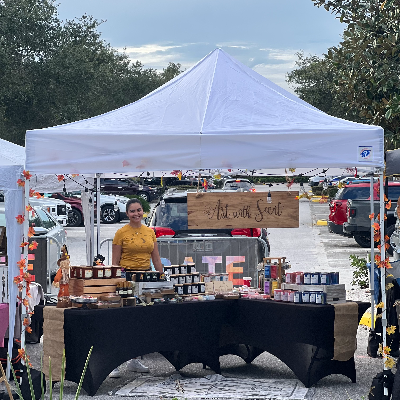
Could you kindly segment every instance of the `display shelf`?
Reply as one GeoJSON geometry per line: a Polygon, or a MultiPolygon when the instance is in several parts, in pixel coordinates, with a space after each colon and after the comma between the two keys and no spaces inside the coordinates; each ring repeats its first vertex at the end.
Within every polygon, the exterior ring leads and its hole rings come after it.
{"type": "Polygon", "coordinates": [[[97,279],[86,279],[70,278],[69,287],[70,295],[76,296],[80,296],[85,294],[94,297],[98,297],[103,294],[116,292],[116,287],[119,282],[125,282],[124,278],[97,279]]]}
{"type": "Polygon", "coordinates": [[[276,288],[280,289],[283,280],[282,278],[282,274],[283,264],[285,263],[286,259],[286,257],[264,257],[263,260],[264,268],[267,263],[271,263],[270,264],[274,261],[278,263],[278,268],[277,277],[278,287],[276,288]]]}
{"type": "Polygon", "coordinates": [[[328,303],[333,304],[340,302],[346,301],[346,293],[345,284],[325,285],[301,285],[295,284],[283,283],[282,286],[283,289],[293,290],[297,290],[301,292],[308,291],[318,291],[326,293],[326,299],[328,303]]]}

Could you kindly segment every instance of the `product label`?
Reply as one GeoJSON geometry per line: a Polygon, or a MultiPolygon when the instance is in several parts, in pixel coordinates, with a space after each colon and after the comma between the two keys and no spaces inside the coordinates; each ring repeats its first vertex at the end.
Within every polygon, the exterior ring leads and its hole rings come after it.
{"type": "Polygon", "coordinates": [[[305,274],[304,275],[304,284],[311,284],[311,274],[307,274],[309,273],[305,274]]]}
{"type": "Polygon", "coordinates": [[[85,270],[85,279],[88,279],[92,277],[92,270],[85,270]]]}
{"type": "Polygon", "coordinates": [[[103,270],[98,270],[97,274],[98,276],[98,278],[103,278],[103,270]]]}
{"type": "Polygon", "coordinates": [[[111,276],[111,269],[105,269],[104,271],[104,275],[106,278],[110,278],[111,276]]]}
{"type": "Polygon", "coordinates": [[[121,277],[121,270],[120,269],[116,269],[116,277],[121,277]]]}
{"type": "Polygon", "coordinates": [[[198,286],[194,285],[192,287],[192,292],[193,294],[197,294],[198,292],[198,286]]]}
{"type": "Polygon", "coordinates": [[[311,284],[318,285],[319,283],[319,274],[312,274],[311,277],[311,284]]]}

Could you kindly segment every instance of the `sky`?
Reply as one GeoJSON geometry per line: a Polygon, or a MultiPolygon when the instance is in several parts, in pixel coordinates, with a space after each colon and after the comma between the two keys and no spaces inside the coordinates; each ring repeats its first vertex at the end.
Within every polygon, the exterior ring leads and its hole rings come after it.
{"type": "Polygon", "coordinates": [[[169,62],[180,63],[184,69],[191,67],[216,48],[221,48],[241,62],[285,89],[294,92],[285,81],[286,74],[295,68],[296,53],[303,50],[306,55],[322,55],[330,47],[339,44],[344,27],[331,13],[322,8],[317,8],[311,0],[113,0],[57,0],[59,16],[62,20],[77,18],[85,14],[90,15],[103,22],[98,29],[102,38],[114,48],[126,52],[133,61],[139,60],[145,68],[153,68],[161,71],[169,62]]]}

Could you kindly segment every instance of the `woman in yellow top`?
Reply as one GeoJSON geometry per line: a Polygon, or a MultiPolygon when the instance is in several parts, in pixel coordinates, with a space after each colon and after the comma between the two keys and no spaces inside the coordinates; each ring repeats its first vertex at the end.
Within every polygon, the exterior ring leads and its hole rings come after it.
{"type": "MultiPolygon", "coordinates": [[[[112,246],[112,265],[119,265],[127,270],[150,270],[150,257],[155,268],[158,272],[163,272],[163,267],[160,258],[154,231],[141,223],[143,216],[143,209],[139,199],[130,199],[126,205],[126,212],[130,222],[116,232],[112,246]]],[[[137,359],[130,359],[127,364],[127,370],[137,372],[148,372],[149,368],[145,366],[137,359]]],[[[109,376],[113,378],[117,378],[121,377],[121,371],[117,368],[111,372],[109,376]]]]}
{"type": "Polygon", "coordinates": [[[160,272],[163,272],[163,267],[160,258],[154,231],[141,223],[143,216],[143,209],[139,199],[130,199],[126,205],[126,212],[130,222],[116,232],[113,242],[112,249],[112,265],[119,265],[127,270],[150,270],[150,258],[152,259],[155,269],[160,272]]]}

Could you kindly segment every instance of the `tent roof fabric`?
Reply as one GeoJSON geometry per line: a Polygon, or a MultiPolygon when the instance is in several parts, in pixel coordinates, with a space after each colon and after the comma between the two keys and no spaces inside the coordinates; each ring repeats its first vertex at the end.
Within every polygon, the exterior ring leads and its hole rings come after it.
{"type": "Polygon", "coordinates": [[[352,167],[357,166],[383,167],[383,128],[360,124],[332,117],[318,110],[232,58],[221,49],[216,49],[191,68],[138,101],[116,110],[89,119],[45,129],[28,131],[26,136],[27,170],[43,173],[102,173],[134,171],[212,168],[249,168],[352,167]]]}

